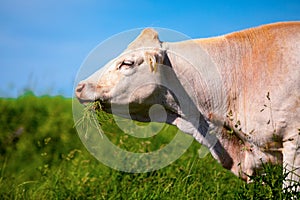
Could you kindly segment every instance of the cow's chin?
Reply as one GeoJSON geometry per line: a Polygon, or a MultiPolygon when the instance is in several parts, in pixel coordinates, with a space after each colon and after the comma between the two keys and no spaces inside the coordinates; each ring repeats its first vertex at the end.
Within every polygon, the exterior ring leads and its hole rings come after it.
{"type": "Polygon", "coordinates": [[[85,99],[77,98],[80,104],[85,105],[83,106],[87,106],[95,101],[92,100],[85,99]]]}

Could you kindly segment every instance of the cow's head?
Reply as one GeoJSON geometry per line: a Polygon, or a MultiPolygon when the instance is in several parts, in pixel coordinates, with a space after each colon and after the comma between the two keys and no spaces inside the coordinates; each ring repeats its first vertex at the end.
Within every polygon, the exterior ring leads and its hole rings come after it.
{"type": "MultiPolygon", "coordinates": [[[[139,121],[147,122],[151,121],[160,122],[164,122],[175,125],[182,131],[192,135],[199,142],[210,148],[212,148],[218,141],[214,135],[208,134],[209,130],[209,124],[206,116],[201,114],[207,110],[201,108],[210,107],[212,99],[220,99],[218,95],[216,98],[210,98],[207,92],[210,86],[219,85],[210,79],[217,74],[217,70],[213,70],[212,65],[205,52],[200,48],[198,44],[192,41],[174,44],[161,42],[158,37],[158,33],[151,29],[145,29],[128,47],[121,55],[111,61],[98,71],[78,84],[75,92],[78,99],[82,104],[99,101],[102,109],[115,115],[139,121]],[[206,82],[202,78],[211,80],[206,82]],[[214,73],[209,73],[209,68],[214,73]]],[[[214,157],[218,157],[218,152],[224,152],[225,158],[229,157],[220,145],[213,152],[214,157]]],[[[224,160],[231,162],[230,158],[224,160]]]]}
{"type": "MultiPolygon", "coordinates": [[[[160,104],[171,113],[175,113],[177,101],[172,92],[163,84],[173,76],[168,59],[162,46],[162,42],[159,40],[157,32],[152,29],[145,29],[128,47],[122,54],[108,63],[100,70],[96,72],[85,80],[81,81],[78,85],[75,92],[77,97],[81,103],[86,104],[90,102],[99,101],[105,111],[124,117],[129,117],[141,121],[151,121],[148,112],[152,105],[156,104],[160,104]],[[173,106],[167,106],[171,104],[173,106]]],[[[160,122],[160,119],[155,120],[160,122]]],[[[176,83],[171,84],[176,85],[176,83]]]]}

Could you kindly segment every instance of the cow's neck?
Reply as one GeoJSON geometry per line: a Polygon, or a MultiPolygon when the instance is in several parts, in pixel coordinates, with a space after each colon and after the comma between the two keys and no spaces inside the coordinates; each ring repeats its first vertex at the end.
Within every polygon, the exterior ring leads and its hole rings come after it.
{"type": "Polygon", "coordinates": [[[223,86],[222,73],[221,75],[218,67],[210,57],[210,55],[198,44],[193,41],[183,41],[185,42],[171,43],[164,43],[163,48],[167,49],[167,55],[170,61],[172,67],[177,77],[182,84],[189,96],[193,98],[194,102],[198,109],[205,117],[209,117],[210,113],[212,113],[215,115],[224,115],[225,111],[226,102],[224,101],[224,97],[226,94],[226,90],[223,86]]]}
{"type": "Polygon", "coordinates": [[[231,85],[232,83],[228,81],[232,75],[229,68],[232,66],[238,65],[238,63],[232,63],[230,56],[233,54],[232,49],[226,47],[227,41],[221,38],[215,38],[217,39],[203,40],[191,40],[173,43],[163,43],[163,46],[167,51],[168,58],[175,73],[181,83],[188,94],[192,99],[200,112],[203,116],[217,126],[223,127],[223,124],[227,117],[230,111],[229,102],[237,96],[232,97],[231,85]]]}
{"type": "MultiPolygon", "coordinates": [[[[242,144],[238,135],[234,135],[227,137],[226,132],[231,130],[231,125],[227,124],[228,131],[223,127],[230,111],[228,107],[228,89],[225,87],[229,85],[222,79],[227,73],[221,70],[219,65],[227,66],[236,64],[232,63],[226,63],[226,56],[230,55],[225,48],[219,51],[217,46],[212,46],[206,41],[202,43],[198,41],[183,41],[185,42],[173,43],[167,43],[162,46],[167,49],[168,58],[179,80],[184,85],[188,82],[189,86],[184,86],[190,97],[196,96],[197,101],[194,102],[200,112],[203,116],[217,132],[214,136],[216,136],[216,141],[211,137],[209,142],[205,140],[207,133],[200,133],[201,135],[198,139],[194,136],[197,134],[189,132],[199,141],[209,147],[212,154],[224,167],[230,170],[238,176],[243,167],[241,163],[243,163],[245,158],[245,151],[240,151],[244,146],[248,146],[248,144],[242,144]],[[216,58],[223,58],[220,60],[216,62],[216,58]],[[192,92],[191,88],[195,88],[192,92]]],[[[215,40],[211,43],[215,44],[220,43],[222,39],[215,40]]],[[[195,131],[202,132],[199,128],[195,131]]],[[[200,122],[200,124],[205,124],[204,122],[200,122]]]]}

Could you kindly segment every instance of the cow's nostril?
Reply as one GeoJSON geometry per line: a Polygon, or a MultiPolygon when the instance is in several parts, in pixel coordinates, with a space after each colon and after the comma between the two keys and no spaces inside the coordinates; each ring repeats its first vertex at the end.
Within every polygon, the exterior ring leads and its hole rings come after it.
{"type": "Polygon", "coordinates": [[[80,95],[85,86],[85,83],[79,83],[76,88],[76,91],[75,92],[77,97],[80,97],[80,95]]]}
{"type": "Polygon", "coordinates": [[[85,86],[85,83],[79,83],[77,87],[76,91],[81,92],[85,86]]]}

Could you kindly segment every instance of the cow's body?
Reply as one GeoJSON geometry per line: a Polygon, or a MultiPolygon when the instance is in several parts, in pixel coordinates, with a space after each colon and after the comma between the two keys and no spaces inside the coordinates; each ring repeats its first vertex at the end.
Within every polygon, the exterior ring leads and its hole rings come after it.
{"type": "MultiPolygon", "coordinates": [[[[168,115],[166,122],[175,125],[183,131],[194,136],[201,143],[209,147],[212,154],[223,166],[242,178],[247,179],[246,174],[252,175],[256,169],[261,167],[262,162],[282,163],[299,175],[300,171],[294,169],[300,167],[300,139],[299,135],[300,127],[300,22],[291,22],[289,23],[277,23],[213,38],[186,41],[175,43],[159,42],[157,33],[152,30],[147,29],[130,45],[123,55],[109,63],[108,70],[100,77],[97,73],[79,84],[76,94],[82,102],[99,100],[104,104],[116,105],[117,109],[127,103],[133,108],[131,114],[135,120],[144,121],[149,121],[149,117],[144,113],[151,105],[159,103],[166,108],[168,115]],[[138,81],[139,77],[144,80],[151,79],[154,83],[180,85],[172,88],[175,92],[157,87],[131,88],[142,83],[138,81]],[[123,73],[124,66],[136,70],[123,73]],[[134,59],[134,63],[128,63],[126,56],[134,59]],[[183,101],[189,106],[189,110],[179,103],[183,101]],[[147,54],[154,55],[148,62],[147,54]],[[168,74],[161,70],[168,68],[168,74]],[[171,95],[180,94],[175,98],[171,95]],[[153,62],[161,63],[156,66],[153,62]],[[143,47],[147,49],[135,50],[143,47]],[[210,134],[212,130],[216,134],[210,134]]],[[[120,109],[114,113],[126,117],[121,108],[120,109]]],[[[298,181],[297,174],[289,177],[298,181]]],[[[158,118],[154,121],[165,121],[158,118]]]]}
{"type": "MultiPolygon", "coordinates": [[[[287,158],[294,159],[295,152],[288,148],[293,145],[300,144],[300,138],[298,139],[300,123],[300,23],[286,23],[281,24],[274,24],[231,34],[215,38],[195,40],[208,54],[221,74],[223,86],[226,94],[225,98],[221,100],[222,109],[217,110],[215,113],[210,112],[211,108],[200,108],[208,111],[205,116],[213,122],[221,122],[221,125],[226,124],[228,129],[234,129],[237,137],[228,138],[228,130],[219,135],[221,142],[232,158],[234,162],[231,169],[237,175],[240,169],[248,174],[252,173],[253,169],[257,168],[261,163],[260,158],[264,161],[281,162],[281,153],[287,158]],[[228,119],[222,118],[227,115],[228,119]],[[237,141],[242,139],[242,143],[237,141]],[[234,145],[231,143],[236,140],[234,145]],[[238,125],[237,129],[234,125],[238,125]]],[[[189,41],[184,43],[171,44],[169,48],[183,48],[176,46],[181,46],[189,45],[189,41]]],[[[298,165],[295,167],[300,167],[300,158],[298,158],[298,165]]],[[[187,53],[193,54],[193,50],[187,53]]],[[[199,91],[199,99],[202,91],[199,91]]],[[[209,90],[214,90],[214,88],[209,88],[209,90]]]]}

